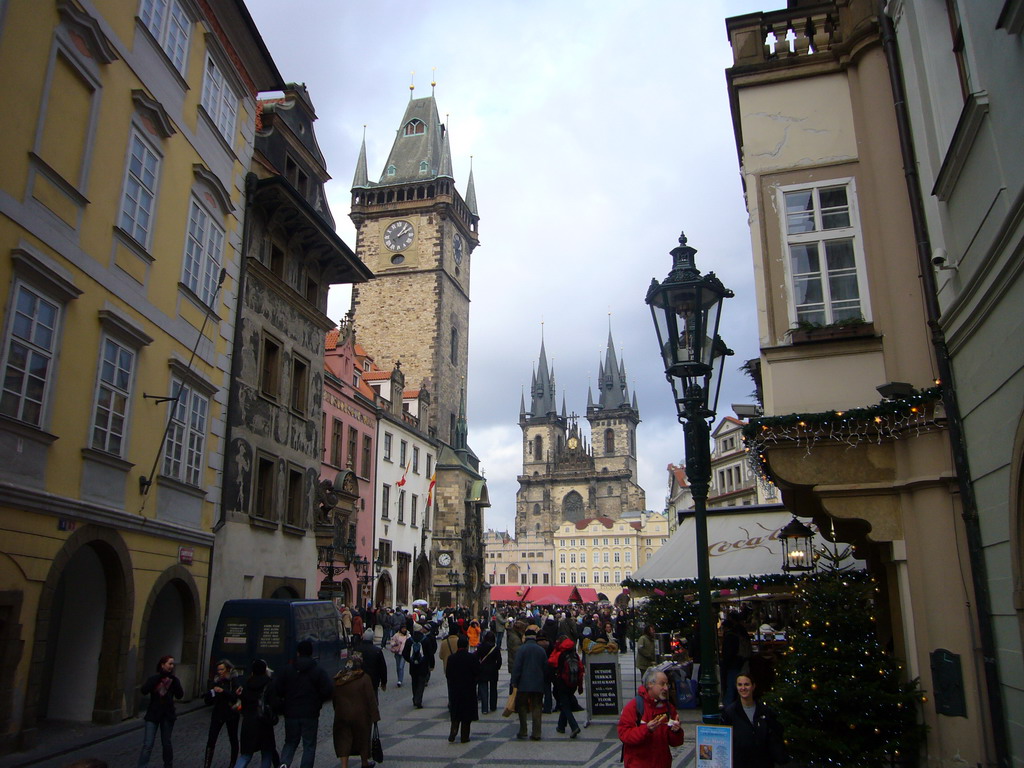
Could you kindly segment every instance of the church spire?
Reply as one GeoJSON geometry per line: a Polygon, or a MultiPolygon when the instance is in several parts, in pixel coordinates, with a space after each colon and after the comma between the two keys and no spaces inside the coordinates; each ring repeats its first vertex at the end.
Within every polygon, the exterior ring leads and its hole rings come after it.
{"type": "Polygon", "coordinates": [[[611,330],[609,328],[607,346],[603,363],[599,362],[599,372],[598,383],[599,395],[598,408],[603,410],[607,409],[630,408],[630,402],[624,363],[617,359],[611,330]]]}
{"type": "MultiPolygon", "coordinates": [[[[391,184],[433,180],[441,175],[446,156],[446,129],[440,120],[435,98],[431,96],[411,99],[407,107],[379,183],[391,184]]],[[[447,162],[449,176],[451,160],[448,155],[447,162]]]]}
{"type": "Polygon", "coordinates": [[[471,158],[471,166],[467,185],[467,189],[465,199],[466,204],[472,214],[478,216],[480,212],[478,212],[472,163],[472,156],[471,158]]]}
{"type": "Polygon", "coordinates": [[[453,442],[453,448],[457,454],[463,455],[468,453],[468,425],[466,415],[466,402],[465,387],[460,388],[460,405],[453,442]]]}
{"type": "Polygon", "coordinates": [[[549,367],[547,362],[545,346],[542,338],[540,355],[536,372],[533,377],[531,392],[531,407],[529,412],[532,417],[538,418],[557,414],[555,385],[553,367],[549,367]]]}
{"type": "Polygon", "coordinates": [[[364,188],[369,186],[367,166],[365,132],[365,125],[364,127],[364,134],[358,158],[354,177],[352,185],[353,189],[360,188],[364,188]]]}

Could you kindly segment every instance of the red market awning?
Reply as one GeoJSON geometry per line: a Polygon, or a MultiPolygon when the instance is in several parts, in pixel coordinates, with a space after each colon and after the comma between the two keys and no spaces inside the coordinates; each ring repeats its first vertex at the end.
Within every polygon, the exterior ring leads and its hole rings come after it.
{"type": "Polygon", "coordinates": [[[525,585],[503,585],[499,586],[490,586],[490,601],[495,602],[506,602],[510,601],[519,602],[523,602],[527,594],[530,590],[530,587],[525,585]]]}
{"type": "Polygon", "coordinates": [[[574,602],[583,602],[578,589],[572,586],[552,586],[532,586],[525,600],[535,605],[567,605],[574,602]]]}
{"type": "Polygon", "coordinates": [[[594,588],[580,587],[578,590],[581,602],[590,603],[598,602],[599,599],[597,590],[594,588]]]}

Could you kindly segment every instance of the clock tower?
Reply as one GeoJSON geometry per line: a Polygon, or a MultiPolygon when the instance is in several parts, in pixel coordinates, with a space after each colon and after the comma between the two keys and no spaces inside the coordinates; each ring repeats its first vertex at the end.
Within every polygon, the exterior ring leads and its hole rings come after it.
{"type": "Polygon", "coordinates": [[[353,183],[351,218],[357,229],[356,254],[376,276],[353,290],[354,322],[362,345],[387,366],[399,360],[412,388],[426,386],[432,399],[423,425],[429,434],[453,446],[460,407],[460,394],[466,387],[468,364],[469,307],[471,256],[478,243],[478,216],[472,169],[464,197],[455,189],[448,133],[440,120],[435,100],[433,96],[409,101],[379,182],[368,180],[365,138],[362,146],[353,183]]]}

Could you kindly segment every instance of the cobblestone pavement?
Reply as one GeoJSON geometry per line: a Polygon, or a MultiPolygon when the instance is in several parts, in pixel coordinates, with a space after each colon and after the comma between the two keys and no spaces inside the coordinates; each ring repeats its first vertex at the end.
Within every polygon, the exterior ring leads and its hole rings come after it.
{"type": "MultiPolygon", "coordinates": [[[[412,708],[409,680],[403,688],[395,687],[393,658],[388,660],[391,683],[380,699],[382,719],[380,726],[386,766],[405,765],[426,768],[445,766],[516,766],[539,763],[578,768],[609,768],[620,764],[620,745],[615,730],[615,718],[605,718],[592,722],[575,741],[555,732],[556,715],[544,715],[543,741],[517,741],[518,718],[502,718],[500,711],[484,715],[472,725],[471,742],[448,744],[449,723],[445,682],[440,662],[426,690],[423,709],[412,708]]],[[[114,726],[49,726],[41,733],[38,746],[32,750],[0,758],[0,768],[61,768],[76,759],[99,756],[112,768],[131,768],[137,764],[142,738],[142,720],[133,720],[114,726]]],[[[198,768],[202,765],[210,711],[194,703],[181,706],[173,735],[175,764],[179,767],[198,768]]],[[[329,702],[320,715],[320,736],[314,768],[334,768],[339,762],[333,751],[331,732],[333,713],[329,702]]],[[[689,710],[680,713],[686,733],[686,743],[675,752],[674,766],[681,768],[693,764],[694,736],[700,712],[689,710]]],[[[631,654],[623,654],[619,660],[623,704],[636,693],[631,654]]],[[[227,738],[222,732],[213,768],[230,768],[227,738]]],[[[154,768],[162,766],[159,737],[149,764],[154,768]]],[[[503,669],[498,691],[508,691],[508,673],[503,669]]],[[[283,723],[278,726],[278,749],[283,745],[283,723]]],[[[576,714],[582,727],[586,714],[582,712],[576,714]]],[[[293,763],[298,766],[302,747],[293,763]]],[[[358,758],[353,758],[351,766],[359,766],[358,758]]]]}

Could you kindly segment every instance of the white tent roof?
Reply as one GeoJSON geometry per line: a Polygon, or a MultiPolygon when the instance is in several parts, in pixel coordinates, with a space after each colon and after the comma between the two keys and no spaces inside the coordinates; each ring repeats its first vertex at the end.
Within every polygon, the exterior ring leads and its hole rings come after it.
{"type": "MultiPolygon", "coordinates": [[[[723,578],[782,573],[782,544],[778,537],[779,532],[792,518],[792,514],[779,504],[771,507],[738,507],[708,510],[708,543],[710,574],[712,578],[723,578]]],[[[636,580],[680,580],[697,578],[697,561],[694,516],[687,515],[677,530],[647,562],[631,576],[636,580]]],[[[803,521],[814,528],[810,520],[803,521]]]]}

